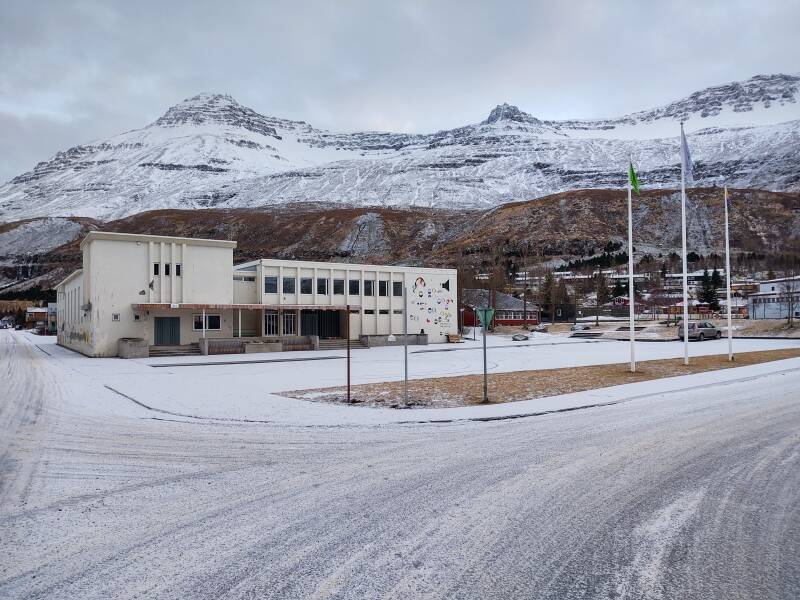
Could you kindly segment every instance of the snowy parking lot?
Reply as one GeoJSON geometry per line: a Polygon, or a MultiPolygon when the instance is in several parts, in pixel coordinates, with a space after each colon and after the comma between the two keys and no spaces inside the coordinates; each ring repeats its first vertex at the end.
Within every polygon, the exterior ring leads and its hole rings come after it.
{"type": "MultiPolygon", "coordinates": [[[[778,369],[774,364],[757,365],[727,372],[716,372],[578,393],[560,397],[489,406],[414,410],[402,410],[326,405],[281,396],[283,391],[343,385],[346,381],[345,351],[290,352],[244,355],[194,356],[130,360],[114,359],[90,359],[54,344],[53,338],[14,333],[23,340],[40,348],[48,365],[65,374],[65,381],[79,396],[83,387],[88,386],[104,397],[115,394],[114,405],[122,398],[163,412],[169,416],[260,421],[293,425],[349,425],[474,418],[521,414],[612,401],[619,396],[680,387],[694,381],[723,381],[739,377],[742,371],[757,373],[778,369]]],[[[508,336],[488,336],[488,371],[494,373],[628,362],[629,345],[623,342],[603,340],[581,340],[536,333],[528,342],[512,342],[508,336]]],[[[462,343],[409,347],[409,377],[415,379],[482,373],[482,339],[462,343]]],[[[363,384],[403,380],[403,350],[402,346],[352,350],[352,384],[363,384]]],[[[676,342],[642,342],[636,346],[639,361],[682,356],[683,345],[676,342]]],[[[799,347],[798,340],[735,340],[735,348],[739,352],[799,347]]],[[[727,353],[726,340],[690,344],[691,356],[727,353]]]]}

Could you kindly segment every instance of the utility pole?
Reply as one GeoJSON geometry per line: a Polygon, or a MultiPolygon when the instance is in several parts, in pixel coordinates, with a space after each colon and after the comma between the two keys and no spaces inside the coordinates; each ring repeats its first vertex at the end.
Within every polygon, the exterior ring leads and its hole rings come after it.
{"type": "Polygon", "coordinates": [[[407,293],[407,289],[404,283],[403,288],[403,298],[404,308],[403,312],[404,316],[404,404],[408,407],[408,316],[407,293]]]}
{"type": "Polygon", "coordinates": [[[347,383],[347,404],[351,403],[351,371],[350,324],[350,306],[349,303],[346,307],[346,346],[347,350],[346,357],[347,383]]]}
{"type": "Polygon", "coordinates": [[[487,307],[484,313],[483,324],[483,370],[484,374],[483,383],[483,403],[489,403],[488,394],[487,358],[487,340],[486,340],[488,325],[489,308],[487,307]]]}

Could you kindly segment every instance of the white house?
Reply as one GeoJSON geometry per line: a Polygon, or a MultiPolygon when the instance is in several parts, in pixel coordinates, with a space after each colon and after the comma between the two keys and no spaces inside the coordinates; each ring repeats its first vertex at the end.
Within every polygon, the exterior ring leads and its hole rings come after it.
{"type": "Polygon", "coordinates": [[[748,311],[751,319],[778,319],[787,318],[791,309],[795,318],[800,318],[800,276],[794,276],[767,280],[759,283],[757,292],[750,294],[748,298],[748,311]]]}
{"type": "Polygon", "coordinates": [[[207,349],[211,339],[221,347],[222,341],[257,337],[285,341],[303,336],[316,339],[341,339],[349,333],[350,339],[379,338],[403,333],[406,317],[408,334],[426,334],[429,342],[442,342],[458,328],[456,300],[456,270],[263,259],[233,266],[235,242],[149,235],[90,232],[81,244],[84,266],[57,285],[58,309],[58,343],[90,356],[117,356],[120,338],[142,339],[150,347],[173,347],[199,343],[207,349]],[[403,298],[403,287],[407,290],[407,312],[403,298]]]}

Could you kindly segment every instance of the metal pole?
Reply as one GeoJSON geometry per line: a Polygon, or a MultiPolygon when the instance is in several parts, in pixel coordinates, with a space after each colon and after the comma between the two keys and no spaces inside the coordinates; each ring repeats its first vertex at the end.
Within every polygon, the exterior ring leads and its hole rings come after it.
{"type": "Polygon", "coordinates": [[[346,307],[346,346],[347,350],[346,357],[347,383],[347,403],[351,403],[351,363],[350,340],[350,306],[349,303],[346,307]]]}
{"type": "Polygon", "coordinates": [[[688,347],[689,339],[689,318],[688,295],[688,277],[687,254],[686,213],[685,172],[682,141],[684,136],[683,131],[683,123],[681,122],[681,211],[682,233],[682,254],[683,272],[682,276],[683,288],[683,316],[684,350],[684,364],[689,365],[689,351],[688,347]]]}
{"type": "Polygon", "coordinates": [[[241,309],[239,309],[238,312],[238,337],[240,338],[242,337],[241,324],[241,309]]]}
{"type": "Polygon", "coordinates": [[[731,276],[730,257],[729,234],[729,213],[727,185],[724,189],[725,227],[725,241],[726,263],[726,287],[727,309],[728,343],[728,355],[729,361],[734,361],[732,335],[732,317],[731,294],[731,276]]]}
{"type": "Polygon", "coordinates": [[[483,403],[489,403],[488,395],[487,362],[487,346],[486,339],[488,323],[488,306],[483,316],[483,369],[484,373],[483,388],[483,403]]]}
{"type": "Polygon", "coordinates": [[[202,311],[202,337],[205,338],[206,336],[206,317],[205,308],[203,308],[202,311]]]}
{"type": "Polygon", "coordinates": [[[628,226],[628,252],[629,256],[628,267],[629,299],[629,326],[630,360],[630,372],[635,373],[636,369],[635,352],[635,327],[634,323],[635,307],[635,291],[633,267],[632,223],[632,190],[630,176],[628,177],[627,196],[628,226]]]}
{"type": "Polygon", "coordinates": [[[407,299],[407,290],[405,285],[403,285],[403,299],[404,307],[403,311],[404,319],[404,404],[408,406],[408,322],[407,299]]]}

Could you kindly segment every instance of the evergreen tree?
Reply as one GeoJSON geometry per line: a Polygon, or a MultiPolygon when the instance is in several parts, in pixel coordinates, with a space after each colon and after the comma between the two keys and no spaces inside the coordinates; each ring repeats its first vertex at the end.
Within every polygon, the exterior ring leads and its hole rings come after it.
{"type": "Polygon", "coordinates": [[[716,267],[714,269],[711,276],[711,284],[717,289],[723,287],[723,280],[716,267]]]}
{"type": "Polygon", "coordinates": [[[613,297],[618,297],[626,295],[626,285],[619,279],[615,279],[613,290],[613,297]]]}

